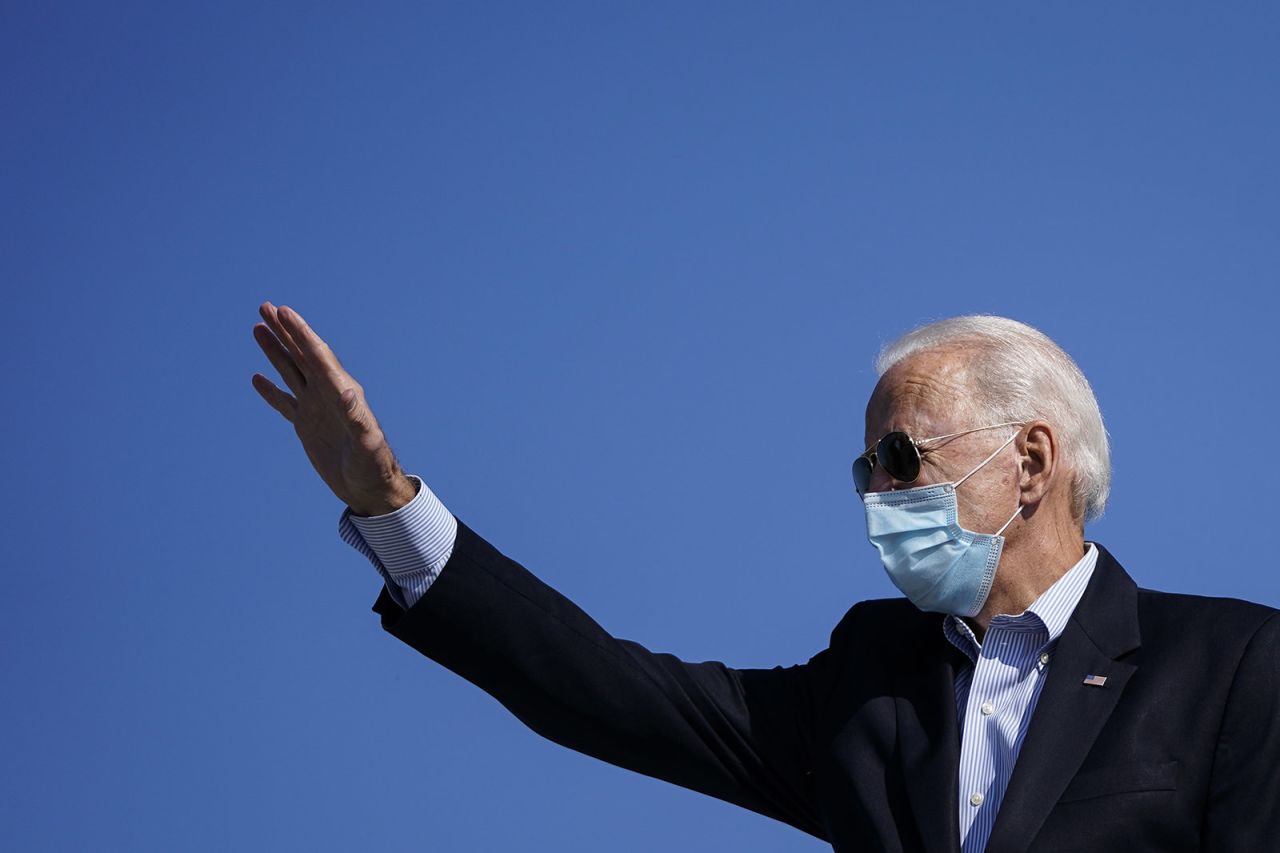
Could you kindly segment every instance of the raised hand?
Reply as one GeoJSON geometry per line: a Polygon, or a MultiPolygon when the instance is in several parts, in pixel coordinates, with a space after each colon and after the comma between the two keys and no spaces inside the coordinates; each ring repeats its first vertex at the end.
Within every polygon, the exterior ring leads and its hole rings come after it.
{"type": "Polygon", "coordinates": [[[252,376],[252,384],[264,400],[292,424],[312,465],[329,488],[358,515],[386,514],[411,501],[415,494],[414,484],[405,476],[364,397],[363,389],[344,369],[332,351],[296,311],[264,301],[259,310],[265,322],[254,325],[254,337],[293,394],[286,393],[261,373],[252,376]]]}

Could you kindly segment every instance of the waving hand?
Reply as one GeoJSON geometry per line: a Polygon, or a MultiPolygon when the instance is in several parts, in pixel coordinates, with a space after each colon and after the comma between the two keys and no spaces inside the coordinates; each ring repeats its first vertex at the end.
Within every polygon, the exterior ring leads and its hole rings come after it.
{"type": "Polygon", "coordinates": [[[359,515],[375,515],[390,512],[411,501],[415,493],[414,483],[405,476],[364,397],[363,388],[346,372],[333,352],[296,311],[264,302],[259,309],[264,322],[254,325],[254,337],[292,394],[284,391],[262,374],[254,374],[252,384],[267,403],[292,424],[313,467],[333,493],[359,515]]]}

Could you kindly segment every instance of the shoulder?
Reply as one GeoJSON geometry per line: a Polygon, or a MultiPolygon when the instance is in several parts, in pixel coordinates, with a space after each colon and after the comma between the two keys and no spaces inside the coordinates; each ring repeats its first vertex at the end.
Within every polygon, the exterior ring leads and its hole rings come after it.
{"type": "Polygon", "coordinates": [[[1262,604],[1236,599],[1163,592],[1139,588],[1137,598],[1143,648],[1171,660],[1235,670],[1247,656],[1261,655],[1280,658],[1280,611],[1262,604]]]}
{"type": "Polygon", "coordinates": [[[1174,593],[1148,589],[1139,587],[1137,591],[1139,614],[1144,626],[1168,623],[1186,630],[1209,628],[1222,632],[1252,634],[1264,624],[1280,613],[1277,609],[1261,604],[1239,599],[1174,593]]]}
{"type": "Polygon", "coordinates": [[[1101,543],[1096,543],[1099,556],[1093,580],[1081,604],[1112,618],[1127,621],[1135,617],[1142,647],[1163,651],[1183,650],[1196,656],[1221,660],[1223,655],[1238,655],[1267,624],[1280,625],[1276,608],[1240,599],[1168,592],[1138,587],[1120,564],[1101,543]],[[1124,604],[1115,606],[1117,600],[1124,604]]]}
{"type": "Polygon", "coordinates": [[[941,636],[942,614],[922,612],[905,598],[863,600],[853,605],[842,618],[831,633],[831,647],[855,645],[892,643],[895,647],[900,647],[914,638],[935,638],[941,636]]]}

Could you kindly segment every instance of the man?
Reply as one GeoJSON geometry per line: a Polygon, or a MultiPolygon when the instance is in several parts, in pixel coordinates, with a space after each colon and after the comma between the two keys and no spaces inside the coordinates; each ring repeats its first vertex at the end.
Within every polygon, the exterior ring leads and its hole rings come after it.
{"type": "Polygon", "coordinates": [[[690,664],[611,636],[581,611],[455,519],[423,483],[402,473],[356,383],[298,313],[265,303],[255,336],[293,395],[255,374],[256,388],[294,427],[317,472],[348,507],[339,524],[343,538],[370,558],[386,583],[375,606],[387,631],[491,693],[534,730],[575,750],[754,809],[852,851],[1277,850],[1280,842],[1280,614],[1259,604],[1141,591],[1104,547],[1084,540],[1084,524],[1105,506],[1110,476],[1108,441],[1091,388],[1072,360],[1042,333],[1004,317],[961,317],[921,327],[885,349],[878,365],[881,377],[866,409],[866,451],[853,465],[871,540],[905,599],[861,602],[839,622],[826,649],[801,666],[740,671],[717,663],[690,664]]]}

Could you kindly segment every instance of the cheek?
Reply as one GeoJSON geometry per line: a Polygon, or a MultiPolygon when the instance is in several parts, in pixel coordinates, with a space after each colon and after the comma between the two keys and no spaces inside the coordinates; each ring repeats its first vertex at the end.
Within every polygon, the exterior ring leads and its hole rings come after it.
{"type": "Polygon", "coordinates": [[[958,513],[961,526],[976,533],[993,533],[1003,525],[1018,507],[1016,470],[1001,470],[997,476],[989,476],[976,483],[979,475],[966,482],[958,492],[958,513]]]}
{"type": "Polygon", "coordinates": [[[978,534],[990,534],[995,532],[1004,521],[1007,514],[1001,516],[999,511],[987,495],[987,500],[972,500],[967,502],[962,499],[959,503],[958,514],[961,527],[978,534]]]}

